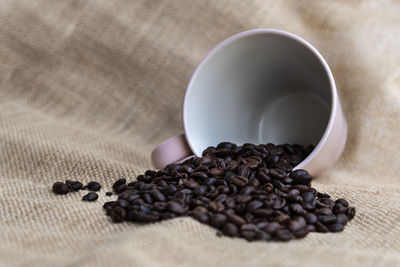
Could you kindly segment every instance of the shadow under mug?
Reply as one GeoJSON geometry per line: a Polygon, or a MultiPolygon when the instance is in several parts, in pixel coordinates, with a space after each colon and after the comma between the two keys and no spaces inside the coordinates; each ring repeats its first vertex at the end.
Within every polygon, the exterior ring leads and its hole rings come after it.
{"type": "Polygon", "coordinates": [[[345,146],[347,134],[347,127],[335,84],[330,68],[317,50],[307,42],[299,37],[290,33],[273,29],[256,29],[237,34],[223,41],[211,50],[196,68],[187,87],[183,105],[183,119],[184,133],[166,140],[153,150],[151,157],[155,168],[162,168],[171,163],[175,163],[192,155],[201,156],[203,150],[210,146],[214,146],[223,141],[233,142],[239,145],[244,143],[265,144],[270,142],[277,144],[300,144],[304,146],[313,144],[316,149],[294,169],[305,169],[315,176],[329,168],[338,160],[345,146]]]}

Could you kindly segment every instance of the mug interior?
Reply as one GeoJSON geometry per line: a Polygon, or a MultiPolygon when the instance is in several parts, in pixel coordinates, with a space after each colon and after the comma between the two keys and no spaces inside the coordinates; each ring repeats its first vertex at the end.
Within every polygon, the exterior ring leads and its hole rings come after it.
{"type": "Polygon", "coordinates": [[[186,136],[189,144],[195,154],[199,156],[203,150],[209,146],[214,146],[223,141],[230,141],[240,145],[247,142],[258,144],[271,142],[278,144],[286,143],[306,145],[310,144],[317,145],[323,136],[326,129],[331,115],[333,94],[331,83],[325,67],[318,56],[303,41],[277,32],[254,31],[234,36],[224,41],[210,52],[195,71],[188,86],[184,102],[183,117],[186,136]]]}

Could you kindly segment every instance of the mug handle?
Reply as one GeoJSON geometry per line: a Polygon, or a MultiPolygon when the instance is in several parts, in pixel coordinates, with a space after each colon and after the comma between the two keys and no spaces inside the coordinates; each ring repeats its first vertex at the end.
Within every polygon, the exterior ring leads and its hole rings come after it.
{"type": "Polygon", "coordinates": [[[193,152],[189,146],[184,133],[173,137],[166,140],[159,145],[153,150],[151,154],[151,158],[153,166],[157,169],[162,169],[167,165],[173,163],[181,161],[191,156],[193,156],[193,152]]]}

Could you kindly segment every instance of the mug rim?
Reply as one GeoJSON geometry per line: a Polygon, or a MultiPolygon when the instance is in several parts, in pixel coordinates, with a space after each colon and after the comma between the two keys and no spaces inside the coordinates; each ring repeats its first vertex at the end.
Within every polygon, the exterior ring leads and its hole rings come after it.
{"type": "Polygon", "coordinates": [[[235,34],[222,41],[215,46],[207,53],[196,67],[189,80],[185,93],[183,101],[182,118],[185,137],[188,144],[193,153],[197,156],[201,156],[201,154],[197,154],[192,143],[192,142],[187,134],[187,119],[185,115],[188,107],[187,101],[188,95],[197,76],[200,70],[213,55],[227,45],[234,41],[248,36],[260,34],[270,34],[282,36],[298,42],[310,50],[315,55],[321,63],[329,79],[330,89],[332,99],[329,120],[322,136],[312,152],[300,163],[294,168],[300,169],[310,163],[320,151],[327,140],[332,130],[337,112],[338,98],[336,85],[330,68],[326,61],[316,48],[314,47],[308,42],[302,38],[294,34],[282,30],[274,29],[254,29],[235,34]]]}

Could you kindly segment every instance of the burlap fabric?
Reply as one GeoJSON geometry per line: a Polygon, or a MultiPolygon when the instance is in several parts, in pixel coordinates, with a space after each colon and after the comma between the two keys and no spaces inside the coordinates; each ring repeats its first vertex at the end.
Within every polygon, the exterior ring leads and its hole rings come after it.
{"type": "Polygon", "coordinates": [[[4,266],[110,266],[114,265],[133,266],[391,266],[400,266],[400,24],[400,1],[243,1],[204,0],[136,1],[85,0],[67,1],[0,0],[0,263],[4,266]],[[260,242],[249,243],[243,240],[217,237],[216,231],[189,218],[182,218],[144,226],[129,223],[112,224],[102,211],[102,204],[110,198],[103,195],[117,178],[125,177],[129,179],[151,167],[149,157],[152,148],[164,139],[181,132],[181,104],[186,85],[195,66],[212,47],[230,35],[253,28],[278,28],[292,32],[311,42],[325,57],[335,77],[349,126],[349,138],[344,154],[337,165],[314,181],[315,187],[336,197],[344,197],[357,207],[357,217],[339,234],[310,234],[307,238],[286,243],[260,242]],[[51,191],[52,182],[74,178],[83,182],[97,180],[104,186],[96,203],[81,203],[82,192],[57,197],[51,191]]]}

